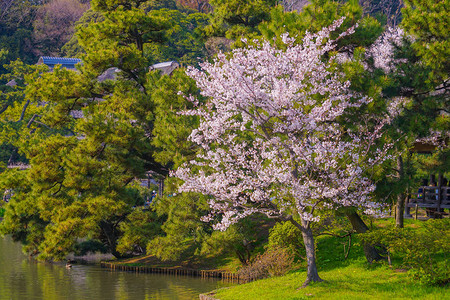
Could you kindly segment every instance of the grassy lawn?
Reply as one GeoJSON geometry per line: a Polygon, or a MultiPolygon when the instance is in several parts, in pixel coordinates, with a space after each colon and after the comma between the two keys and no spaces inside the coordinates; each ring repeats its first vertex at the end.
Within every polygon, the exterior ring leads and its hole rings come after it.
{"type": "MultiPolygon", "coordinates": [[[[327,235],[316,236],[317,250],[317,263],[319,270],[319,274],[325,282],[310,284],[307,288],[299,289],[306,278],[306,266],[304,261],[297,262],[294,270],[284,276],[265,279],[217,290],[210,295],[220,300],[259,299],[365,299],[450,299],[450,290],[448,286],[427,286],[412,279],[407,270],[401,269],[399,259],[393,258],[393,267],[388,266],[386,262],[376,263],[369,265],[366,261],[358,235],[352,236],[352,245],[347,259],[344,258],[348,250],[348,242],[347,238],[342,239],[327,235]]],[[[135,258],[116,262],[127,265],[161,267],[180,267],[233,272],[240,268],[239,261],[234,257],[199,257],[195,259],[184,257],[177,261],[163,262],[152,256],[143,256],[135,258]]],[[[394,218],[387,218],[370,221],[366,220],[372,229],[393,226],[394,218]]],[[[405,222],[405,227],[424,232],[424,221],[408,219],[405,222]]]]}
{"type": "MultiPolygon", "coordinates": [[[[390,267],[385,263],[378,263],[370,265],[366,262],[358,236],[354,237],[351,249],[347,260],[344,259],[346,241],[334,237],[326,236],[320,236],[315,239],[317,243],[317,262],[320,276],[326,282],[314,283],[304,289],[298,289],[306,278],[306,271],[305,264],[301,263],[299,270],[291,272],[284,276],[265,279],[216,291],[215,298],[223,300],[231,299],[235,300],[242,299],[306,299],[310,298],[321,299],[437,299],[450,299],[450,287],[429,286],[419,283],[411,278],[406,270],[390,267]]],[[[424,221],[410,219],[405,221],[405,227],[413,228],[417,230],[423,230],[422,226],[424,221]]],[[[394,219],[388,218],[376,220],[373,225],[378,228],[393,225],[394,219]]]]}
{"type": "Polygon", "coordinates": [[[230,299],[306,299],[310,298],[321,299],[409,299],[413,298],[418,299],[450,299],[450,290],[446,287],[433,287],[420,285],[410,280],[404,270],[396,271],[384,266],[373,267],[369,269],[364,261],[356,261],[345,267],[319,272],[321,277],[325,282],[312,284],[306,288],[298,289],[306,278],[306,273],[301,271],[293,272],[284,276],[278,277],[270,278],[219,290],[213,297],[223,300],[230,299]]]}

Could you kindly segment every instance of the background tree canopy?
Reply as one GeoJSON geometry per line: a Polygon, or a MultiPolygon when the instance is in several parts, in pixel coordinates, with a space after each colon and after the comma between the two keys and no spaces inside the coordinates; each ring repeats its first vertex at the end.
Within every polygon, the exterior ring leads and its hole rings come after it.
{"type": "MultiPolygon", "coordinates": [[[[119,257],[147,252],[163,259],[234,254],[246,265],[263,246],[274,223],[261,216],[244,218],[224,232],[213,232],[211,224],[199,221],[209,210],[210,196],[191,193],[177,194],[180,180],[166,179],[166,194],[150,206],[142,207],[150,192],[139,181],[150,173],[161,178],[198,155],[200,147],[187,137],[200,125],[199,116],[179,113],[212,102],[198,88],[194,80],[187,76],[185,67],[198,67],[201,62],[212,60],[218,53],[254,45],[254,40],[265,40],[278,49],[287,49],[280,36],[288,32],[294,45],[301,44],[307,32],[316,33],[344,16],[343,25],[331,34],[330,39],[337,39],[335,48],[323,54],[322,60],[337,59],[328,66],[349,83],[349,90],[372,100],[369,104],[351,108],[351,113],[336,120],[343,132],[356,130],[367,113],[379,117],[388,112],[390,100],[404,99],[402,110],[376,145],[394,144],[391,154],[397,158],[365,172],[364,176],[377,183],[377,191],[372,195],[376,201],[391,201],[398,196],[404,199],[408,188],[432,172],[448,170],[448,144],[429,157],[408,154],[417,138],[427,137],[431,129],[443,138],[448,131],[448,1],[404,1],[403,16],[400,1],[334,1],[330,0],[292,1],[252,0],[241,1],[207,0],[73,0],[4,0],[0,5],[0,171],[0,189],[11,196],[0,229],[23,243],[25,251],[45,259],[63,259],[67,253],[94,245],[119,257]],[[34,65],[40,55],[68,56],[83,59],[75,71],[58,67],[51,70],[42,65],[34,65]],[[168,76],[148,69],[153,63],[175,60],[182,66],[168,76]],[[14,162],[29,166],[23,170],[6,167],[14,162]],[[354,34],[339,36],[357,24],[354,34]],[[403,170],[396,168],[400,157],[403,161],[403,170]],[[199,102],[187,100],[192,96],[199,102]]],[[[286,233],[286,238],[299,246],[297,234],[288,228],[277,227],[270,243],[285,243],[277,234],[286,233]]],[[[352,208],[346,212],[361,225],[356,232],[369,230],[352,208]]],[[[241,137],[249,143],[256,142],[253,135],[241,137]]],[[[224,217],[219,214],[212,220],[219,223],[224,217]]]]}

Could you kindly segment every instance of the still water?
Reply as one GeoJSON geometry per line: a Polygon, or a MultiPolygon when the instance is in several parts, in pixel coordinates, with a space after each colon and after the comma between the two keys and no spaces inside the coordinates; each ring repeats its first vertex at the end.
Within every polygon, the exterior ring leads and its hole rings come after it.
{"type": "Polygon", "coordinates": [[[156,274],[140,274],[124,272],[114,272],[92,265],[75,265],[70,269],[66,269],[64,264],[54,264],[37,262],[22,254],[20,245],[12,242],[10,237],[0,238],[0,300],[26,300],[31,299],[35,300],[86,299],[90,300],[105,299],[111,300],[118,299],[198,299],[198,294],[210,291],[228,284],[216,279],[205,279],[193,277],[156,274]]]}

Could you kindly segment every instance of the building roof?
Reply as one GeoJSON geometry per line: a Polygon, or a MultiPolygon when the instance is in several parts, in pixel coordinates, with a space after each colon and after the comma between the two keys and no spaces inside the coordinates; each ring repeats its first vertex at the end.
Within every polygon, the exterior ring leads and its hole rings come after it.
{"type": "Polygon", "coordinates": [[[116,67],[112,67],[110,68],[109,68],[104,72],[97,78],[99,82],[102,82],[106,80],[114,80],[116,77],[118,72],[121,70],[116,67]]]}
{"type": "Polygon", "coordinates": [[[17,82],[13,79],[7,83],[6,82],[6,86],[8,86],[13,87],[17,85],[17,82]]]}
{"type": "Polygon", "coordinates": [[[44,64],[52,68],[56,65],[60,65],[65,68],[75,68],[76,64],[81,62],[81,59],[75,58],[55,57],[43,56],[39,58],[38,63],[39,64],[44,64]]]}
{"type": "Polygon", "coordinates": [[[169,62],[164,62],[155,64],[149,67],[151,68],[148,69],[153,70],[159,70],[164,74],[170,75],[173,71],[174,70],[180,66],[178,62],[176,61],[167,61],[169,62]]]}
{"type": "Polygon", "coordinates": [[[71,110],[69,113],[73,118],[78,119],[84,118],[84,114],[82,110],[71,110]]]}
{"type": "Polygon", "coordinates": [[[166,62],[158,63],[151,66],[155,69],[160,69],[171,66],[174,64],[179,64],[175,61],[170,61],[166,62]]]}
{"type": "MultiPolygon", "coordinates": [[[[81,62],[81,59],[76,58],[56,57],[45,56],[41,56],[36,64],[44,64],[51,68],[58,64],[65,68],[74,69],[76,64],[81,62]]],[[[155,64],[149,67],[150,70],[160,70],[164,74],[172,74],[170,73],[181,65],[176,61],[169,61],[155,64]]],[[[105,80],[110,79],[115,80],[116,74],[120,71],[117,67],[112,67],[107,70],[101,75],[99,77],[99,81],[101,82],[105,80]]]]}

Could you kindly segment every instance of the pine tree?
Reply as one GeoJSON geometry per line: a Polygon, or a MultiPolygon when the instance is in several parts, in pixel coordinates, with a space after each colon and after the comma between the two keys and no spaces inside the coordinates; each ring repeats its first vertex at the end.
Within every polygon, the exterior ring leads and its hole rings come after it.
{"type": "Polygon", "coordinates": [[[20,125],[19,152],[24,154],[30,162],[30,168],[21,172],[24,188],[15,187],[9,179],[17,171],[11,170],[2,174],[2,188],[15,190],[0,229],[27,244],[26,250],[45,259],[63,259],[68,252],[73,251],[80,238],[88,238],[100,241],[117,257],[124,255],[116,249],[122,232],[129,232],[125,223],[139,223],[132,207],[144,202],[138,188],[132,184],[136,178],[143,178],[146,170],[167,175],[168,169],[153,159],[155,148],[150,144],[155,117],[152,96],[153,80],[158,80],[159,76],[149,71],[149,58],[144,55],[145,48],[153,43],[162,42],[168,24],[153,12],[146,12],[141,6],[144,1],[108,1],[98,0],[92,2],[93,8],[104,16],[85,27],[80,27],[77,33],[79,42],[85,52],[78,71],[55,67],[52,72],[36,73],[26,77],[25,101],[29,104],[9,108],[17,110],[24,108],[24,113],[20,125]],[[81,113],[83,118],[73,118],[81,113]]]}

